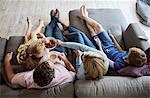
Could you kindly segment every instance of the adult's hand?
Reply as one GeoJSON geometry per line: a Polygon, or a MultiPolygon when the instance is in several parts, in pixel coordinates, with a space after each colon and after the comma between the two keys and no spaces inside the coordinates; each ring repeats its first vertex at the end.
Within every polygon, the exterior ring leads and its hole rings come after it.
{"type": "Polygon", "coordinates": [[[12,58],[13,52],[9,52],[11,53],[8,53],[5,55],[4,62],[9,62],[12,58]]]}
{"type": "Polygon", "coordinates": [[[56,41],[57,45],[61,45],[59,46],[64,45],[64,42],[58,39],[57,38],[57,43],[56,41]]]}

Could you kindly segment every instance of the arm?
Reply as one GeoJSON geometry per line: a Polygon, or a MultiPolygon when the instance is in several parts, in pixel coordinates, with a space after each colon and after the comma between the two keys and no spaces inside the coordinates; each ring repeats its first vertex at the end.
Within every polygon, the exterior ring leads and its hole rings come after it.
{"type": "Polygon", "coordinates": [[[9,53],[7,53],[4,59],[4,63],[5,67],[4,66],[6,74],[8,81],[9,82],[11,83],[12,78],[15,76],[12,66],[10,63],[10,61],[12,58],[12,56],[13,52],[9,53]]]}
{"type": "Polygon", "coordinates": [[[95,42],[97,45],[99,49],[99,50],[103,51],[100,40],[99,38],[95,38],[95,40],[94,38],[95,42]]]}
{"type": "Polygon", "coordinates": [[[86,51],[91,51],[99,53],[104,57],[105,64],[108,66],[109,66],[109,60],[104,52],[100,50],[95,49],[86,45],[80,44],[81,43],[71,42],[63,42],[58,40],[57,43],[59,45],[69,48],[77,50],[86,51]]]}
{"type": "Polygon", "coordinates": [[[114,36],[111,34],[109,34],[110,37],[119,51],[124,52],[124,51],[118,43],[114,36]]]}
{"type": "Polygon", "coordinates": [[[77,50],[86,51],[92,51],[100,53],[102,53],[102,51],[96,49],[83,44],[74,42],[63,42],[59,40],[57,40],[57,45],[59,45],[69,48],[77,50]]]}
{"type": "Polygon", "coordinates": [[[66,66],[66,67],[69,71],[76,72],[74,68],[70,62],[66,57],[64,53],[60,54],[59,56],[64,62],[66,66]]]}

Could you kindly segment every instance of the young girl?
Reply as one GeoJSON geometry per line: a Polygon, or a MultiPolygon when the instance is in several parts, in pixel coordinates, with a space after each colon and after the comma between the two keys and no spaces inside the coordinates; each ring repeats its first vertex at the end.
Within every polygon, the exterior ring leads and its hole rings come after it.
{"type": "Polygon", "coordinates": [[[17,59],[19,64],[21,64],[23,67],[23,69],[28,70],[33,70],[31,69],[35,68],[36,64],[37,66],[44,53],[45,44],[43,44],[47,42],[48,41],[44,38],[40,39],[38,39],[37,34],[39,34],[42,28],[43,26],[44,28],[44,22],[41,20],[39,20],[39,25],[36,30],[35,29],[32,33],[31,30],[33,25],[32,24],[30,18],[27,17],[28,28],[25,36],[25,40],[24,44],[21,44],[18,49],[17,59]]]}

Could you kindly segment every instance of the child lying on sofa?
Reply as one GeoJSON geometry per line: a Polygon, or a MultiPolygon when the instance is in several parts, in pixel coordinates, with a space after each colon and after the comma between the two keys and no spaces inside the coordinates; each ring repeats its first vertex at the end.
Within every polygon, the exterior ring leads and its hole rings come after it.
{"type": "Polygon", "coordinates": [[[122,49],[117,42],[112,34],[111,33],[108,37],[108,35],[103,28],[102,25],[97,22],[89,17],[88,18],[88,13],[85,7],[86,6],[81,6],[80,10],[81,16],[82,19],[85,20],[87,26],[92,36],[95,37],[101,41],[98,42],[101,42],[102,46],[102,47],[104,51],[108,57],[110,59],[114,61],[114,69],[116,69],[117,70],[122,68],[128,65],[133,66],[138,66],[138,67],[142,66],[147,63],[147,58],[145,53],[141,49],[134,47],[130,48],[129,51],[126,51],[122,50],[122,49]]]}

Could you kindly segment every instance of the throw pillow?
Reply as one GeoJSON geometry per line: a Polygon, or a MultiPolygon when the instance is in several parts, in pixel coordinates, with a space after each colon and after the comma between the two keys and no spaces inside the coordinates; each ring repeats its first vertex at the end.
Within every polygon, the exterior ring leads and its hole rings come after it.
{"type": "Polygon", "coordinates": [[[138,15],[142,18],[141,21],[142,23],[148,26],[150,26],[150,0],[145,0],[147,1],[142,0],[138,0],[136,4],[136,11],[138,15]]]}
{"type": "Polygon", "coordinates": [[[128,76],[138,77],[141,76],[150,76],[150,64],[147,64],[142,67],[138,67],[128,66],[117,71],[119,74],[119,75],[128,76]]]}

